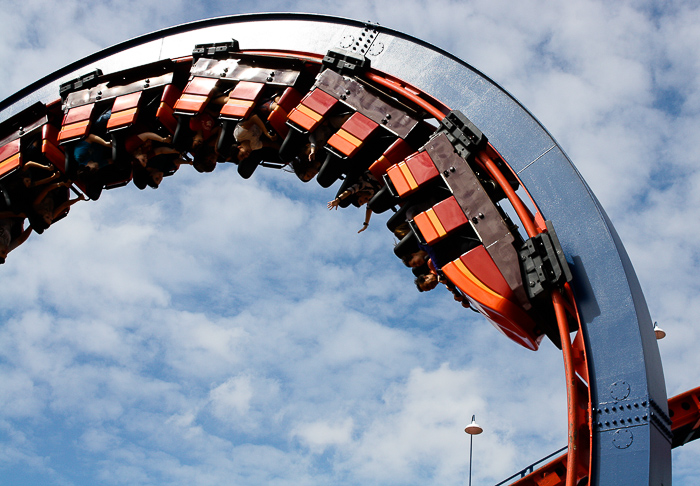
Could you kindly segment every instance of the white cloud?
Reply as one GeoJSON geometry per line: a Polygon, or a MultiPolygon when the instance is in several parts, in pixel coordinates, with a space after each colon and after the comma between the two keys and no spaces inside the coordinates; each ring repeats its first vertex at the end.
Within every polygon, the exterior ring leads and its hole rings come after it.
{"type": "Polygon", "coordinates": [[[326,451],[328,447],[346,445],[351,441],[353,429],[353,420],[349,416],[342,420],[320,420],[309,423],[299,424],[292,432],[292,436],[296,438],[314,454],[320,454],[326,451]]]}

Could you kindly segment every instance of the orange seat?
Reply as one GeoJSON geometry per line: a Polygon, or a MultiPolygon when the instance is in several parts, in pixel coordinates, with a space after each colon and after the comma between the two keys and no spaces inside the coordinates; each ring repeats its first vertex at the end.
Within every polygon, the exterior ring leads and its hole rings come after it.
{"type": "Polygon", "coordinates": [[[187,85],[179,99],[175,102],[174,109],[176,114],[194,115],[200,112],[206,105],[209,101],[213,90],[216,85],[218,80],[214,78],[194,77],[187,85]]]}
{"type": "Polygon", "coordinates": [[[410,171],[418,186],[426,183],[434,178],[439,176],[439,172],[427,151],[423,151],[410,156],[405,159],[406,165],[410,171]]]}
{"type": "Polygon", "coordinates": [[[537,350],[544,335],[535,333],[535,323],[526,311],[522,307],[515,303],[515,297],[507,283],[482,244],[442,267],[444,273],[467,297],[472,307],[481,313],[500,331],[510,339],[531,350],[537,350]]]}
{"type": "Polygon", "coordinates": [[[95,104],[90,102],[89,104],[84,105],[69,109],[64,117],[61,129],[58,135],[58,142],[62,144],[82,138],[88,134],[91,123],[91,117],[95,104]]]}
{"type": "Polygon", "coordinates": [[[382,176],[391,165],[397,164],[406,158],[414,152],[414,149],[404,140],[399,138],[389,146],[378,160],[373,163],[370,167],[369,170],[378,181],[382,181],[382,176]]]}
{"type": "Polygon", "coordinates": [[[20,140],[19,138],[1,147],[0,148],[0,177],[3,177],[18,168],[21,162],[20,144],[20,140]]]}
{"type": "Polygon", "coordinates": [[[180,90],[175,86],[169,83],[165,88],[161,97],[161,101],[158,109],[156,113],[156,119],[172,134],[174,134],[178,122],[174,115],[174,106],[181,95],[180,90]]]}
{"type": "Polygon", "coordinates": [[[414,217],[414,221],[418,227],[427,244],[433,244],[446,236],[451,232],[468,223],[468,219],[454,196],[451,196],[425,211],[420,213],[414,217]]]}
{"type": "Polygon", "coordinates": [[[435,166],[427,151],[420,151],[408,157],[403,161],[389,168],[386,172],[400,197],[404,197],[417,190],[420,186],[433,179],[439,176],[439,172],[435,166]]]}
{"type": "Polygon", "coordinates": [[[252,113],[259,98],[265,86],[263,83],[244,81],[240,81],[235,87],[229,95],[228,101],[222,108],[220,114],[221,118],[226,119],[240,120],[248,118],[252,113]]]}
{"type": "Polygon", "coordinates": [[[320,124],[325,116],[335,104],[339,102],[337,99],[320,89],[316,88],[307,94],[301,101],[299,105],[290,112],[288,120],[308,132],[315,130],[320,124]]]}
{"type": "Polygon", "coordinates": [[[357,153],[367,138],[377,129],[379,125],[360,113],[354,113],[328,141],[328,145],[334,148],[343,155],[347,157],[352,157],[357,153]]]}
{"type": "Polygon", "coordinates": [[[115,98],[110,117],[107,123],[107,130],[111,131],[128,127],[134,124],[138,115],[139,107],[139,102],[141,99],[142,91],[138,91],[130,94],[120,96],[115,98]]]}
{"type": "Polygon", "coordinates": [[[65,155],[62,149],[58,145],[58,130],[53,126],[49,124],[45,124],[42,128],[42,153],[46,159],[59,169],[61,172],[65,172],[65,155]]]}
{"type": "Polygon", "coordinates": [[[289,131],[289,127],[286,123],[290,111],[300,103],[302,97],[298,90],[292,87],[288,87],[281,96],[274,110],[269,115],[267,120],[272,128],[283,138],[286,137],[289,131]]]}
{"type": "Polygon", "coordinates": [[[407,194],[412,191],[412,187],[410,183],[406,178],[404,173],[401,169],[400,166],[403,162],[392,166],[388,169],[386,173],[390,180],[396,190],[397,194],[400,196],[407,194]]]}

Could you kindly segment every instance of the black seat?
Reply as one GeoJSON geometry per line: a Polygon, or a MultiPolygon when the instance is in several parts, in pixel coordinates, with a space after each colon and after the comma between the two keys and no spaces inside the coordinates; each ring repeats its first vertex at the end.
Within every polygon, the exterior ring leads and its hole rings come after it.
{"type": "Polygon", "coordinates": [[[394,250],[395,255],[400,259],[406,256],[416,252],[420,250],[418,246],[418,239],[415,234],[411,231],[403,238],[402,238],[400,242],[395,245],[394,250]]]}

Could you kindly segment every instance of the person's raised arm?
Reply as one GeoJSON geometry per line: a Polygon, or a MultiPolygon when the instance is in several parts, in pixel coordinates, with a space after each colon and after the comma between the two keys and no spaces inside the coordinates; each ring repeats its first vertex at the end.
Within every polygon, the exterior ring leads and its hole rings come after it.
{"type": "Polygon", "coordinates": [[[35,205],[40,203],[48,194],[50,192],[58,188],[66,186],[67,183],[63,182],[54,183],[49,185],[45,188],[42,191],[34,200],[33,203],[35,205]]]}
{"type": "Polygon", "coordinates": [[[16,239],[11,242],[8,248],[8,253],[10,252],[25,242],[33,231],[32,227],[28,225],[28,228],[23,231],[16,239]]]}
{"type": "Polygon", "coordinates": [[[365,215],[365,219],[363,223],[363,227],[358,231],[358,234],[366,230],[369,224],[371,218],[372,212],[372,211],[368,206],[366,209],[365,215]]]}
{"type": "Polygon", "coordinates": [[[54,170],[54,168],[53,164],[51,164],[45,165],[38,162],[32,161],[27,161],[23,166],[23,168],[29,168],[33,167],[45,170],[54,170]]]}
{"type": "Polygon", "coordinates": [[[53,219],[54,219],[60,215],[61,213],[74,204],[79,201],[86,200],[86,199],[85,195],[81,194],[79,196],[74,199],[66,201],[57,208],[54,211],[52,220],[53,219]]]}
{"type": "Polygon", "coordinates": [[[137,135],[138,138],[143,142],[150,140],[168,144],[172,142],[172,136],[168,135],[164,137],[154,132],[144,132],[137,135]]]}
{"type": "Polygon", "coordinates": [[[335,208],[336,210],[338,206],[342,200],[350,196],[353,193],[349,190],[345,190],[338,196],[333,200],[329,202],[328,202],[327,206],[329,210],[335,208]]]}
{"type": "Polygon", "coordinates": [[[94,134],[88,134],[85,139],[86,142],[91,143],[95,143],[103,146],[108,148],[111,147],[111,142],[106,141],[100,137],[94,134]]]}
{"type": "Polygon", "coordinates": [[[250,127],[253,124],[258,126],[263,134],[264,134],[271,140],[275,140],[278,136],[272,132],[268,130],[264,123],[257,114],[252,114],[247,121],[251,121],[251,125],[247,125],[250,127]]]}
{"type": "Polygon", "coordinates": [[[1,211],[0,214],[0,219],[10,218],[19,217],[25,217],[27,216],[23,213],[18,213],[10,211],[1,211]]]}
{"type": "Polygon", "coordinates": [[[55,173],[48,177],[30,184],[30,187],[35,187],[43,185],[55,180],[61,176],[61,175],[57,170],[55,173]]]}

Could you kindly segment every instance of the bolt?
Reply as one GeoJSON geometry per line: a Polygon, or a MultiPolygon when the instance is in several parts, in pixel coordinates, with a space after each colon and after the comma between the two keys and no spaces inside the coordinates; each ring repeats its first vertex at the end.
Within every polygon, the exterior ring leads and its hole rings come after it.
{"type": "Polygon", "coordinates": [[[452,173],[456,172],[456,171],[455,167],[451,166],[449,170],[451,171],[449,172],[454,172],[452,173]]]}
{"type": "Polygon", "coordinates": [[[265,79],[269,82],[270,82],[274,79],[273,78],[269,76],[265,79]]]}
{"type": "Polygon", "coordinates": [[[225,67],[223,71],[225,72],[223,73],[227,73],[229,69],[228,67],[225,67]]]}
{"type": "Polygon", "coordinates": [[[391,119],[391,114],[386,114],[386,119],[389,119],[387,120],[391,119]]]}
{"type": "Polygon", "coordinates": [[[530,287],[534,287],[535,286],[535,282],[534,281],[530,281],[529,283],[530,287]]]}
{"type": "Polygon", "coordinates": [[[478,215],[480,219],[484,219],[485,217],[483,213],[479,213],[478,215]]]}
{"type": "Polygon", "coordinates": [[[347,95],[351,94],[351,91],[348,89],[346,89],[345,94],[347,95]]]}
{"type": "Polygon", "coordinates": [[[475,216],[474,218],[473,216],[472,221],[474,224],[478,224],[478,220],[475,216]]]}
{"type": "Polygon", "coordinates": [[[385,118],[381,120],[382,125],[383,124],[387,124],[387,122],[388,122],[386,118],[385,118]]]}
{"type": "Polygon", "coordinates": [[[347,98],[347,96],[343,94],[343,95],[340,96],[341,100],[346,100],[347,98]]]}

